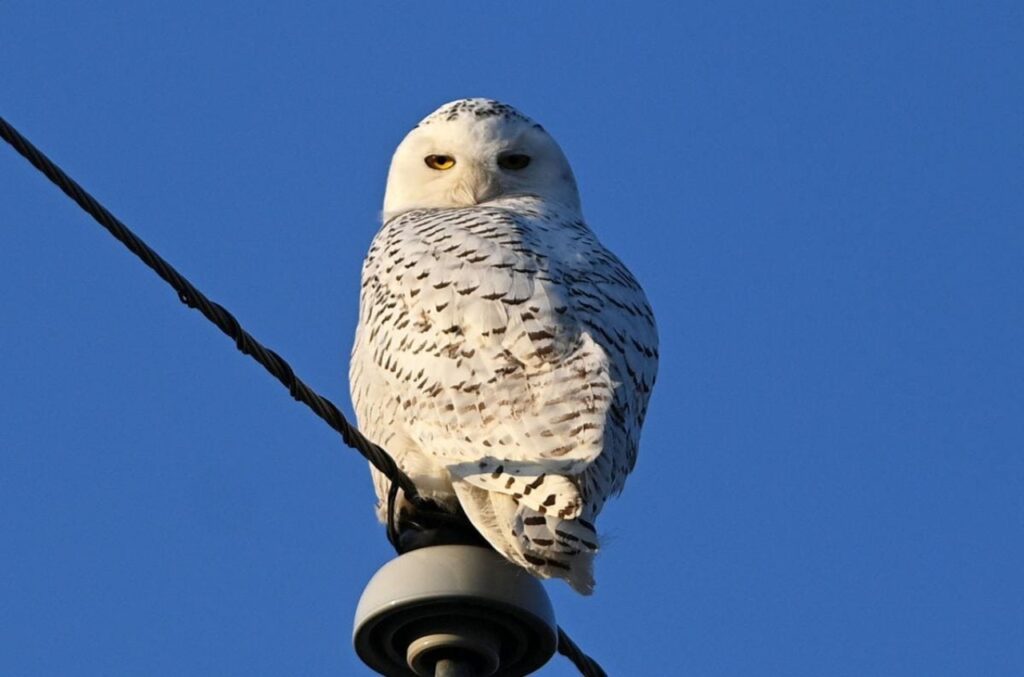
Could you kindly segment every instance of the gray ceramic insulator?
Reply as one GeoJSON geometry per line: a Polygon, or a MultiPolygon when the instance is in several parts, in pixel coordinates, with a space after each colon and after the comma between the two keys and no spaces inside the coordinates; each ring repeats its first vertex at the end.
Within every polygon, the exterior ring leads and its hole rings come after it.
{"type": "Polygon", "coordinates": [[[387,563],[374,576],[365,589],[357,607],[353,635],[356,652],[369,667],[384,675],[433,677],[436,663],[444,659],[459,663],[478,677],[523,675],[535,671],[547,662],[556,648],[557,628],[551,604],[541,582],[488,548],[460,545],[443,545],[414,550],[387,563]]]}

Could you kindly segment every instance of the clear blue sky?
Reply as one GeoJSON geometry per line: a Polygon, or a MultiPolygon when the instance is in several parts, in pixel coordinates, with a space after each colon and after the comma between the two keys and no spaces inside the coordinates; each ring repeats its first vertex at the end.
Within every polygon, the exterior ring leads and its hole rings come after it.
{"type": "MultiPolygon", "coordinates": [[[[598,592],[587,600],[550,584],[560,622],[615,675],[1019,675],[1024,673],[1024,17],[1020,2],[778,3],[771,9],[740,3],[518,3],[218,3],[174,2],[4,2],[0,8],[0,112],[315,386],[349,411],[346,376],[361,259],[375,231],[389,153],[411,125],[443,101],[468,96],[498,97],[519,107],[554,133],[575,166],[589,223],[641,278],[659,317],[663,362],[635,475],[601,518],[607,545],[597,563],[598,592]]],[[[364,463],[321,423],[4,145],[0,149],[0,349],[0,675],[366,675],[348,644],[352,614],[363,584],[392,554],[371,512],[372,494],[364,463]]],[[[573,675],[568,662],[556,657],[543,674],[573,675]]]]}

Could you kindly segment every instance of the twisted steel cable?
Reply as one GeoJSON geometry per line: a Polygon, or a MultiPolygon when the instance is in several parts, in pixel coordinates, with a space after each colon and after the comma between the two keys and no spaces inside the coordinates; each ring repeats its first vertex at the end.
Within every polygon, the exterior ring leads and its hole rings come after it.
{"type": "Polygon", "coordinates": [[[402,490],[408,500],[415,503],[421,500],[414,484],[383,449],[366,438],[348,422],[332,402],[314,391],[295,375],[289,364],[276,353],[263,345],[241,327],[235,317],[222,306],[212,301],[196,288],[174,268],[10,125],[6,120],[0,117],[0,135],[18,152],[174,289],[182,303],[200,312],[234,341],[237,349],[255,360],[288,389],[293,398],[305,404],[318,416],[339,433],[346,444],[360,453],[402,490]]]}
{"type": "Polygon", "coordinates": [[[596,661],[579,648],[561,627],[558,627],[558,636],[557,649],[558,653],[568,658],[577,668],[583,677],[607,677],[606,673],[596,661]]]}

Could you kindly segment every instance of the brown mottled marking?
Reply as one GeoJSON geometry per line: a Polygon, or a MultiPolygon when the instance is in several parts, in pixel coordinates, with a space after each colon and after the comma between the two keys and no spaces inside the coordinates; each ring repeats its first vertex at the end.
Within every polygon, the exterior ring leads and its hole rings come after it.
{"type": "Polygon", "coordinates": [[[542,485],[546,476],[545,474],[540,474],[535,480],[531,482],[526,485],[526,490],[524,493],[528,493],[542,485]]]}
{"type": "Polygon", "coordinates": [[[546,558],[538,557],[528,553],[524,553],[523,556],[526,561],[536,566],[545,566],[547,563],[546,558]]]}
{"type": "Polygon", "coordinates": [[[570,443],[556,448],[546,453],[551,456],[558,457],[563,456],[571,451],[577,447],[578,445],[574,443],[570,443]]]}
{"type": "Polygon", "coordinates": [[[554,531],[557,536],[571,542],[579,541],[580,539],[574,535],[556,528],[554,531]]]}

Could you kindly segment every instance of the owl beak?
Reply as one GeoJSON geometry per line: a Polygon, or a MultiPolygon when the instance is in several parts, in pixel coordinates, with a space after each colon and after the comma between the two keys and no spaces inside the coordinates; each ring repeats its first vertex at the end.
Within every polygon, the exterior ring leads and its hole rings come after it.
{"type": "Polygon", "coordinates": [[[495,180],[485,183],[476,185],[473,190],[475,204],[480,204],[491,200],[497,197],[500,193],[500,187],[495,180]]]}
{"type": "Polygon", "coordinates": [[[464,189],[467,195],[471,197],[473,204],[479,204],[492,200],[500,194],[501,188],[496,176],[485,167],[477,165],[470,168],[464,180],[464,189]]]}

